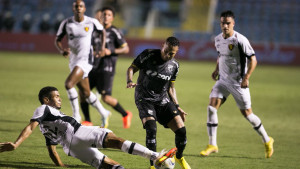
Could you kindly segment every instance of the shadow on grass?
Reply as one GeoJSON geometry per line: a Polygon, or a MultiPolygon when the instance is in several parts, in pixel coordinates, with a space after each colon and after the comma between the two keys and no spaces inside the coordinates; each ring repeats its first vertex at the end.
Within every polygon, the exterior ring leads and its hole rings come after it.
{"type": "Polygon", "coordinates": [[[184,154],[184,156],[191,157],[207,158],[226,158],[241,159],[250,159],[261,160],[265,160],[265,158],[260,158],[245,156],[238,156],[222,155],[213,155],[205,157],[199,156],[201,155],[193,154],[184,154]]]}
{"type": "MultiPolygon", "coordinates": [[[[53,165],[55,164],[44,163],[40,163],[26,162],[14,162],[0,161],[0,168],[5,167],[14,168],[31,169],[46,169],[59,168],[53,165]]],[[[90,166],[82,165],[68,165],[68,168],[91,168],[90,166]]]]}

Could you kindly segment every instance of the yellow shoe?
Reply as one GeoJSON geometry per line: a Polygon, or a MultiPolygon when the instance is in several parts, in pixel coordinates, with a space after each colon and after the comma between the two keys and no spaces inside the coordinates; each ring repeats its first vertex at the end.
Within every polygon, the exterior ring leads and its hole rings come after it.
{"type": "Polygon", "coordinates": [[[274,151],[273,147],[274,139],[272,137],[268,137],[270,138],[269,142],[265,143],[265,156],[266,158],[270,158],[272,155],[274,151]]]}
{"type": "Polygon", "coordinates": [[[168,151],[162,150],[156,160],[154,161],[155,165],[156,166],[160,167],[161,165],[166,159],[171,158],[176,154],[177,148],[175,148],[177,147],[173,148],[168,151]]]}
{"type": "Polygon", "coordinates": [[[211,154],[212,153],[218,153],[218,146],[214,146],[209,144],[210,145],[207,145],[206,149],[200,152],[200,155],[203,156],[207,156],[211,154]]]}
{"type": "Polygon", "coordinates": [[[191,167],[189,165],[186,161],[184,157],[180,158],[182,159],[177,159],[177,157],[175,157],[176,162],[180,165],[182,169],[191,169],[191,167]]]}
{"type": "Polygon", "coordinates": [[[149,166],[151,167],[148,169],[157,169],[153,166],[149,166]]]}

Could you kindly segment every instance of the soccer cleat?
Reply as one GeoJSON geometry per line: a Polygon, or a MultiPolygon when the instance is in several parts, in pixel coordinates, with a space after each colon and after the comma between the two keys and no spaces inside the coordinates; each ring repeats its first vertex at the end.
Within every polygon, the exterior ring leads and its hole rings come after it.
{"type": "Polygon", "coordinates": [[[153,166],[149,166],[151,167],[148,169],[157,169],[153,166]]]}
{"type": "Polygon", "coordinates": [[[176,154],[177,148],[173,148],[171,149],[167,152],[166,152],[163,150],[161,151],[158,157],[154,162],[156,166],[161,166],[161,165],[166,159],[171,158],[176,154]]]}
{"type": "Polygon", "coordinates": [[[89,121],[83,121],[81,124],[85,126],[93,126],[93,123],[89,121]]]}
{"type": "Polygon", "coordinates": [[[127,115],[126,116],[122,118],[123,122],[123,128],[130,128],[131,124],[132,114],[130,111],[126,111],[127,115]]]}
{"type": "Polygon", "coordinates": [[[203,156],[207,156],[211,154],[212,153],[218,153],[218,146],[214,146],[209,144],[210,145],[207,145],[206,149],[200,152],[200,155],[203,156]]]}
{"type": "Polygon", "coordinates": [[[186,161],[184,157],[183,157],[179,159],[178,159],[175,157],[176,162],[180,165],[182,169],[191,169],[191,167],[189,165],[186,161]]]}
{"type": "Polygon", "coordinates": [[[102,117],[102,123],[100,127],[103,128],[108,128],[109,124],[109,119],[111,115],[111,112],[108,111],[108,113],[107,117],[102,117]]]}
{"type": "Polygon", "coordinates": [[[272,155],[274,151],[273,147],[274,139],[272,137],[268,137],[270,138],[269,142],[265,143],[265,156],[266,158],[270,158],[272,155]]]}

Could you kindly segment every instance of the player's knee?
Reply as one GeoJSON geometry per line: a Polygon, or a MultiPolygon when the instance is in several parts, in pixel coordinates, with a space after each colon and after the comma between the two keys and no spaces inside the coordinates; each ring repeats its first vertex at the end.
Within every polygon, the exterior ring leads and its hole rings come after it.
{"type": "Polygon", "coordinates": [[[146,122],[144,126],[146,130],[147,136],[149,136],[147,135],[151,136],[155,137],[156,135],[157,128],[156,121],[154,120],[150,120],[146,121],[146,122]]]}
{"type": "Polygon", "coordinates": [[[208,113],[211,114],[216,114],[217,113],[217,109],[214,107],[209,105],[207,108],[208,113]]]}
{"type": "Polygon", "coordinates": [[[175,131],[175,142],[176,144],[185,145],[187,140],[186,135],[186,128],[184,127],[181,128],[175,131]]]}

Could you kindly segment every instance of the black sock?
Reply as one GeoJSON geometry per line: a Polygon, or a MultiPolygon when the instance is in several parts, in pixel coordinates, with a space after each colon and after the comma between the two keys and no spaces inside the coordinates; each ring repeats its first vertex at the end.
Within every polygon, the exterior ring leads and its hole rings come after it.
{"type": "Polygon", "coordinates": [[[127,116],[127,113],[119,103],[119,101],[116,106],[113,107],[114,109],[120,113],[123,117],[127,116]]]}
{"type": "Polygon", "coordinates": [[[181,128],[175,131],[175,142],[177,149],[176,158],[180,159],[181,157],[182,159],[184,149],[185,149],[186,144],[187,140],[186,135],[186,128],[184,127],[181,128]]]}
{"type": "Polygon", "coordinates": [[[85,121],[87,121],[91,122],[90,118],[89,109],[89,104],[86,102],[82,102],[80,103],[82,111],[84,115],[85,121]]]}
{"type": "MultiPolygon", "coordinates": [[[[156,152],[156,134],[157,130],[156,121],[154,120],[150,120],[146,121],[146,122],[144,126],[146,130],[146,147],[151,150],[155,152],[156,152]]],[[[150,165],[152,166],[154,165],[153,161],[150,160],[150,165]]]]}

